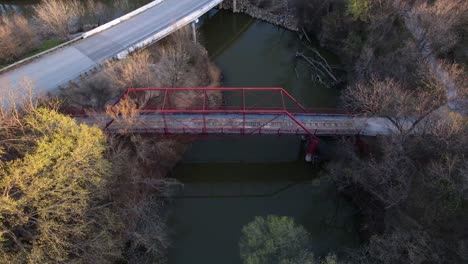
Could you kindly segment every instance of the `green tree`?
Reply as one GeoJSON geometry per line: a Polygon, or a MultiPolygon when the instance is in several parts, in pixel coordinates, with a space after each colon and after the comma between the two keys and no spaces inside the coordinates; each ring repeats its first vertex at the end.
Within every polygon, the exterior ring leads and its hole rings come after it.
{"type": "Polygon", "coordinates": [[[242,259],[245,264],[272,264],[276,263],[283,264],[314,264],[314,259],[310,247],[310,236],[304,227],[297,225],[292,218],[271,215],[266,217],[257,217],[250,223],[243,227],[242,232],[242,236],[240,240],[240,254],[242,259]]]}
{"type": "Polygon", "coordinates": [[[347,13],[355,20],[367,21],[370,17],[371,1],[369,0],[347,0],[347,13]]]}
{"type": "Polygon", "coordinates": [[[117,219],[106,203],[106,191],[107,177],[110,164],[104,157],[105,145],[105,137],[100,129],[83,125],[78,125],[75,120],[48,109],[40,108],[22,117],[23,130],[34,138],[28,150],[20,154],[18,158],[8,160],[0,159],[0,263],[105,263],[104,259],[119,256],[119,246],[116,239],[110,239],[112,229],[119,225],[117,219]],[[96,255],[103,258],[96,260],[96,255]]]}

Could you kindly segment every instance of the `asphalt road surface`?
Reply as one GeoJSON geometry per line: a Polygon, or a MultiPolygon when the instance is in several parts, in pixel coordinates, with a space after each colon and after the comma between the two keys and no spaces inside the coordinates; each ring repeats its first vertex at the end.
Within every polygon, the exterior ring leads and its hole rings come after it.
{"type": "Polygon", "coordinates": [[[37,94],[44,94],[56,90],[59,86],[63,85],[72,80],[76,80],[81,74],[90,70],[123,51],[167,28],[179,20],[199,9],[213,0],[166,0],[161,3],[121,23],[101,32],[45,55],[0,75],[0,86],[7,87],[11,89],[17,90],[21,87],[21,83],[26,79],[33,82],[34,86],[34,92],[37,94]]]}

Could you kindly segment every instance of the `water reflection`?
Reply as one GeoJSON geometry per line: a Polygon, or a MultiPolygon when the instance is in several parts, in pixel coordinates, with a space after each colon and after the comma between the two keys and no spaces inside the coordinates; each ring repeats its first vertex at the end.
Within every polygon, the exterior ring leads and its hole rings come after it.
{"type": "MultiPolygon", "coordinates": [[[[235,14],[225,11],[213,11],[203,20],[204,24],[201,28],[202,42],[213,59],[221,69],[223,74],[223,86],[230,87],[281,87],[287,90],[304,105],[316,108],[320,107],[333,108],[337,106],[339,90],[334,88],[328,88],[311,77],[309,66],[296,59],[296,52],[305,49],[304,44],[295,33],[249,17],[241,14],[235,14]]],[[[340,62],[336,56],[322,49],[315,47],[332,64],[340,62]]]]}
{"type": "Polygon", "coordinates": [[[174,246],[170,251],[170,263],[214,263],[241,263],[238,245],[242,227],[256,216],[266,216],[270,214],[293,217],[297,223],[303,225],[311,234],[313,251],[318,256],[325,255],[331,251],[335,252],[346,247],[356,247],[359,243],[356,228],[356,210],[349,202],[338,196],[334,185],[329,180],[317,179],[312,168],[301,162],[291,163],[257,164],[224,163],[212,164],[183,164],[176,169],[176,177],[185,183],[185,187],[173,203],[173,216],[170,221],[174,232],[174,246]]]}

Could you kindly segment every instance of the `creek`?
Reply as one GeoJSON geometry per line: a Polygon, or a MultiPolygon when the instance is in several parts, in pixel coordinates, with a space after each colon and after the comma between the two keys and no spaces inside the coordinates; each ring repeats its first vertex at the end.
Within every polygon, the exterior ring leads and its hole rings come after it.
{"type": "MultiPolygon", "coordinates": [[[[194,141],[181,162],[174,169],[172,176],[182,182],[184,187],[176,195],[171,204],[169,224],[173,243],[169,251],[169,263],[178,264],[196,263],[211,264],[227,263],[241,264],[238,244],[242,227],[258,216],[274,215],[289,216],[305,227],[312,237],[312,249],[318,257],[347,248],[357,247],[360,243],[357,230],[359,222],[357,209],[349,202],[339,195],[332,181],[321,175],[321,168],[303,162],[303,144],[300,138],[295,136],[227,136],[202,138],[194,141]]],[[[336,108],[340,90],[327,87],[311,77],[310,68],[296,59],[296,52],[304,50],[306,44],[295,33],[244,15],[224,11],[212,10],[200,19],[200,40],[207,50],[211,58],[223,72],[223,87],[283,87],[306,107],[319,108],[336,108]]],[[[0,13],[16,12],[32,17],[32,8],[38,1],[0,1],[0,13]]],[[[339,59],[335,55],[315,45],[315,49],[331,64],[339,64],[339,59]]],[[[320,144],[321,155],[328,155],[336,141],[323,139],[320,144]]],[[[139,6],[149,1],[143,0],[139,6]]]]}
{"type": "MultiPolygon", "coordinates": [[[[321,256],[347,248],[360,246],[357,230],[359,222],[356,208],[337,193],[336,188],[330,179],[320,177],[321,169],[304,162],[302,145],[299,136],[225,136],[201,138],[195,141],[185,155],[183,161],[174,169],[173,176],[183,183],[184,187],[176,196],[172,204],[170,222],[173,244],[169,252],[169,263],[177,264],[194,263],[231,263],[236,264],[241,263],[238,244],[242,227],[258,216],[274,215],[289,216],[306,228],[311,235],[314,255],[321,256]]],[[[283,87],[305,106],[335,108],[338,100],[339,90],[327,87],[315,81],[307,74],[307,65],[299,63],[295,56],[305,45],[297,34],[241,14],[214,10],[200,19],[200,37],[210,56],[223,72],[223,87],[283,87]]],[[[316,46],[315,47],[330,64],[339,62],[336,56],[316,46]]],[[[323,139],[320,145],[322,154],[329,152],[335,142],[323,139]]]]}

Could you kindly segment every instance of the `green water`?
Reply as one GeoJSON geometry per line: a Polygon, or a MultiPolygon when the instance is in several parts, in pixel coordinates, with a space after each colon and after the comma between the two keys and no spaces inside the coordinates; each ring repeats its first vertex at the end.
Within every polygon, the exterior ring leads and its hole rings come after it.
{"type": "MultiPolygon", "coordinates": [[[[320,108],[333,108],[337,106],[339,91],[335,88],[329,88],[316,82],[311,76],[311,72],[306,64],[301,60],[296,59],[296,52],[306,52],[305,42],[299,40],[298,34],[249,17],[242,14],[233,14],[226,11],[213,12],[203,20],[201,31],[201,40],[212,58],[221,69],[223,73],[223,87],[281,87],[288,91],[303,104],[309,107],[320,108]]],[[[338,59],[332,54],[322,49],[315,47],[331,65],[338,64],[338,59]]]]}
{"type": "MultiPolygon", "coordinates": [[[[238,242],[242,227],[255,217],[273,214],[292,217],[309,231],[312,237],[312,247],[317,257],[331,252],[339,252],[346,248],[359,246],[357,230],[358,223],[356,209],[339,195],[331,181],[319,176],[320,169],[303,162],[303,146],[300,138],[293,136],[272,137],[268,136],[232,136],[228,137],[211,137],[195,141],[184,156],[184,161],[175,168],[172,176],[183,183],[184,187],[173,200],[170,207],[170,231],[173,243],[169,251],[169,262],[175,264],[199,263],[208,264],[240,264],[238,242]]],[[[240,14],[213,11],[201,19],[200,37],[210,56],[223,71],[223,87],[283,87],[303,104],[309,107],[336,107],[339,91],[320,84],[311,78],[308,67],[295,58],[295,52],[304,50],[304,44],[296,34],[240,14]]],[[[0,1],[0,13],[15,12],[31,15],[31,7],[38,1],[0,1]]],[[[331,64],[339,63],[334,55],[316,47],[331,64]]],[[[323,155],[330,151],[333,143],[321,140],[320,150],[323,155]]]]}
{"type": "Polygon", "coordinates": [[[170,263],[241,263],[238,246],[241,228],[256,216],[277,215],[284,215],[292,217],[310,232],[312,239],[312,249],[317,256],[325,255],[331,251],[337,251],[346,247],[353,247],[360,244],[356,232],[356,212],[353,206],[339,196],[334,185],[324,178],[317,178],[313,169],[301,161],[284,163],[263,163],[249,164],[227,163],[205,164],[185,164],[176,168],[175,173],[178,179],[185,183],[184,191],[180,193],[173,203],[173,215],[170,223],[173,228],[174,244],[170,251],[170,263]]]}
{"type": "MultiPolygon", "coordinates": [[[[257,216],[265,216],[270,214],[290,216],[309,231],[312,237],[312,247],[316,256],[323,256],[330,252],[339,252],[346,248],[359,246],[359,241],[356,229],[358,224],[356,208],[339,196],[332,181],[319,177],[320,169],[303,162],[303,144],[297,136],[228,136],[203,138],[194,142],[184,157],[184,161],[175,168],[173,176],[183,183],[184,187],[173,201],[170,222],[172,229],[173,244],[169,252],[169,262],[174,264],[197,263],[241,263],[238,245],[242,227],[257,216]]],[[[296,34],[240,14],[213,11],[201,19],[200,37],[210,56],[220,68],[223,74],[223,87],[283,87],[307,107],[336,107],[339,93],[335,88],[328,88],[313,81],[307,74],[306,66],[296,60],[295,55],[304,45],[296,34]]],[[[332,148],[333,141],[322,140],[320,147],[323,155],[332,148]]],[[[328,52],[319,49],[322,55],[332,63],[337,63],[337,58],[328,52]]]]}

